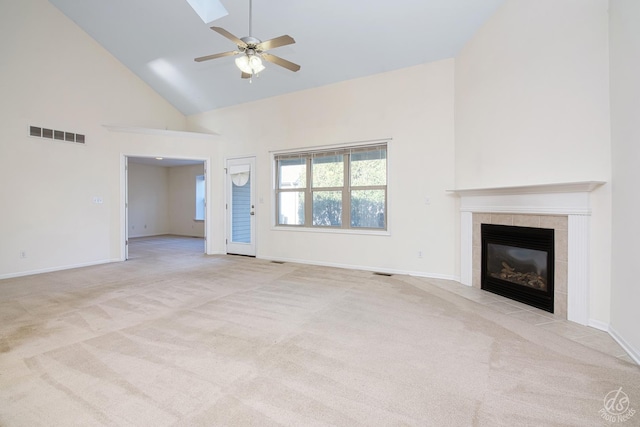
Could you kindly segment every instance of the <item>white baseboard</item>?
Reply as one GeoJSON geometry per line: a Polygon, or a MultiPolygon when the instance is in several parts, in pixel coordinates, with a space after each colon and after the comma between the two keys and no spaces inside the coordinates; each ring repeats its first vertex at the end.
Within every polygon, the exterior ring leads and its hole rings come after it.
{"type": "Polygon", "coordinates": [[[412,276],[446,280],[459,281],[459,277],[434,273],[410,271],[375,267],[349,264],[335,263],[331,262],[315,261],[304,259],[284,258],[259,256],[256,258],[272,261],[286,262],[293,263],[313,265],[349,269],[376,272],[388,274],[408,275],[412,276]]]}
{"type": "Polygon", "coordinates": [[[410,272],[400,272],[396,274],[406,274],[411,276],[427,278],[436,279],[448,280],[457,282],[461,284],[460,280],[460,276],[453,276],[434,273],[418,272],[414,272],[408,271],[410,272]]]}
{"type": "Polygon", "coordinates": [[[138,238],[151,237],[168,236],[173,234],[169,233],[162,232],[160,233],[150,233],[134,234],[130,233],[127,238],[133,239],[138,238]]]}
{"type": "Polygon", "coordinates": [[[133,235],[129,234],[128,238],[131,239],[141,238],[156,237],[172,236],[179,237],[183,237],[200,238],[204,239],[204,235],[190,234],[189,234],[167,233],[162,233],[158,234],[153,234],[133,235]]]}
{"type": "Polygon", "coordinates": [[[612,337],[627,353],[636,363],[636,364],[640,365],[640,350],[636,348],[632,345],[627,342],[621,335],[616,332],[613,328],[609,327],[609,333],[612,337]]]}
{"type": "Polygon", "coordinates": [[[627,353],[636,363],[640,365],[640,351],[630,344],[625,340],[607,323],[592,319],[589,319],[588,326],[595,328],[608,333],[627,353]]]}
{"type": "Polygon", "coordinates": [[[84,263],[53,267],[41,269],[31,270],[13,273],[0,274],[0,280],[5,279],[27,276],[32,275],[52,272],[72,269],[91,266],[105,264],[115,262],[121,262],[121,259],[117,258],[117,259],[102,260],[84,263]]]}
{"type": "Polygon", "coordinates": [[[609,332],[609,324],[598,320],[593,319],[589,319],[588,324],[588,326],[598,329],[605,332],[609,332]]]}

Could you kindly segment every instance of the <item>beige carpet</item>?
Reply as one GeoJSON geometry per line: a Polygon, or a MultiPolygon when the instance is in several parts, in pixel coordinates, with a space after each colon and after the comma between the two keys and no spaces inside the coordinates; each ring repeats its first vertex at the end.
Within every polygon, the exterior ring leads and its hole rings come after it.
{"type": "MultiPolygon", "coordinates": [[[[368,272],[276,263],[244,257],[203,256],[200,239],[179,239],[154,247],[152,239],[141,239],[127,262],[0,281],[0,426],[81,425],[156,426],[229,425],[476,425],[480,426],[551,425],[608,425],[601,415],[606,394],[621,387],[634,410],[640,410],[640,368],[502,314],[430,284],[429,280],[405,276],[381,277],[368,272]]],[[[640,425],[640,414],[633,415],[624,425],[640,425]]]]}

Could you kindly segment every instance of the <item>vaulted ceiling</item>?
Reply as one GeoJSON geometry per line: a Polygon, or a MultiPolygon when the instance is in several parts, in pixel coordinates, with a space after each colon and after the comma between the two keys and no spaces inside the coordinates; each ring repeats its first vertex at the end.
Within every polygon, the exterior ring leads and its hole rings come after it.
{"type": "Polygon", "coordinates": [[[275,49],[269,52],[301,65],[301,70],[295,73],[267,62],[266,69],[250,82],[241,78],[232,56],[199,63],[193,58],[236,49],[234,43],[208,28],[213,25],[222,27],[240,38],[249,35],[249,0],[220,0],[228,14],[206,25],[186,0],[49,0],[58,8],[126,66],[183,113],[189,115],[278,95],[456,56],[462,47],[505,0],[336,0],[309,1],[295,0],[253,0],[252,36],[264,41],[285,34],[292,36],[297,43],[275,49]]]}

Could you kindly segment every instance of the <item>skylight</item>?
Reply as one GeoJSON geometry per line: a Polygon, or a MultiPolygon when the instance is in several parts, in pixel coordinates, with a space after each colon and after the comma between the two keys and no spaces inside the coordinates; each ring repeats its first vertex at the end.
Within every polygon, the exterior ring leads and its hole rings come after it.
{"type": "Polygon", "coordinates": [[[208,24],[228,14],[227,11],[219,0],[186,0],[194,10],[200,17],[204,23],[208,24]]]}

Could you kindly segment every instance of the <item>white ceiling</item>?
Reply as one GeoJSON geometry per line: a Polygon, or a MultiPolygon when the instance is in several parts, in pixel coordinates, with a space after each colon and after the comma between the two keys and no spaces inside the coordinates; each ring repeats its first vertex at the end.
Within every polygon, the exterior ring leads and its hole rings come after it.
{"type": "Polygon", "coordinates": [[[253,0],[253,36],[264,41],[285,34],[292,36],[297,44],[277,48],[269,52],[301,65],[301,70],[294,73],[270,63],[265,64],[267,68],[252,83],[242,79],[232,56],[199,63],[193,58],[236,49],[232,42],[209,29],[210,25],[220,26],[239,37],[248,36],[249,0],[220,0],[229,14],[207,26],[185,0],[49,0],[59,9],[184,114],[188,115],[373,74],[456,56],[462,47],[505,0],[494,0],[253,0]]]}

